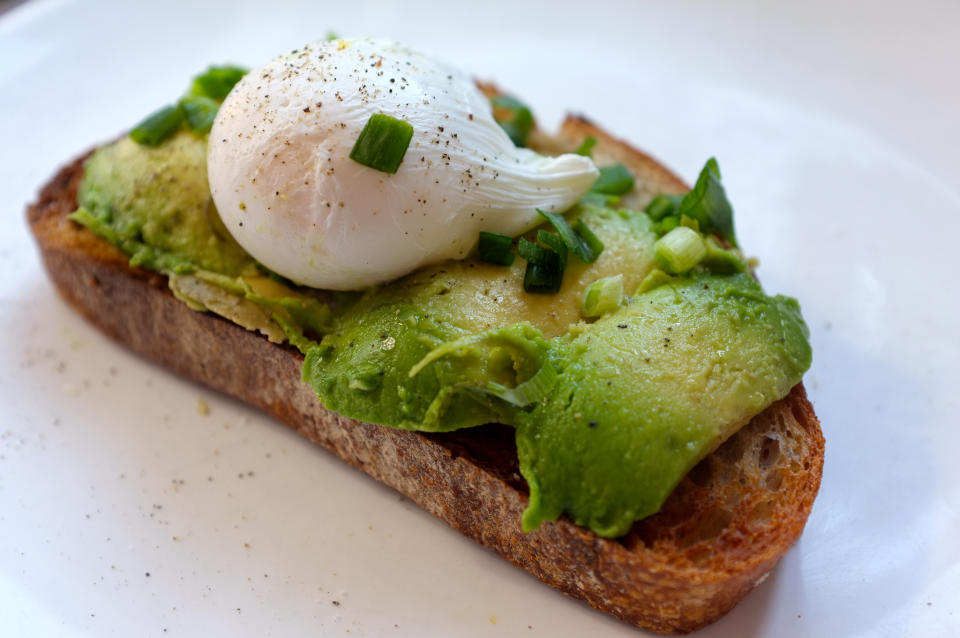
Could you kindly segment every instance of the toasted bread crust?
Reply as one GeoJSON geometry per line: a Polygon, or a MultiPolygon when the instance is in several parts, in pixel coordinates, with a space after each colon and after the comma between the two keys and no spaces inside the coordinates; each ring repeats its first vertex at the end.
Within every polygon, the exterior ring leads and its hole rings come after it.
{"type": "MultiPolygon", "coordinates": [[[[424,434],[381,427],[344,418],[325,410],[301,378],[302,357],[295,349],[271,344],[264,338],[210,314],[194,312],[172,296],[162,275],[129,266],[127,257],[66,217],[74,210],[83,157],[62,168],[28,209],[28,218],[50,277],[65,301],[112,338],[153,362],[264,410],[354,466],[405,495],[442,520],[559,590],[640,627],[663,633],[684,633],[700,628],[724,615],[772,569],[803,529],[821,480],[824,444],[819,424],[801,384],[761,414],[686,476],[659,513],[637,523],[625,538],[605,540],[563,518],[527,534],[520,530],[521,515],[527,503],[527,489],[519,473],[511,428],[495,424],[447,434],[424,434]]],[[[573,148],[589,134],[599,139],[594,156],[627,164],[639,177],[635,205],[656,192],[681,192],[687,188],[672,172],[581,118],[569,118],[557,136],[539,140],[561,151],[573,148]]]]}

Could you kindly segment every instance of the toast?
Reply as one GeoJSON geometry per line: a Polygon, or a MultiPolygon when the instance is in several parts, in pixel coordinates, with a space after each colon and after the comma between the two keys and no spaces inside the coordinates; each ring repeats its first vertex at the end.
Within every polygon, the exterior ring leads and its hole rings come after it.
{"type": "MultiPolygon", "coordinates": [[[[519,523],[528,498],[526,485],[519,472],[512,427],[494,424],[442,434],[410,432],[359,422],[325,410],[301,378],[302,355],[292,347],[274,345],[265,338],[211,314],[195,312],[171,295],[165,276],[130,266],[128,256],[66,217],[75,209],[84,156],[59,170],[28,209],[28,219],[50,277],[63,299],[107,335],[144,357],[180,374],[260,408],[351,464],[402,493],[438,518],[564,593],[634,625],[661,633],[687,633],[719,619],[760,583],[799,536],[809,514],[821,480],[825,439],[802,384],[764,411],[700,463],[684,478],[658,513],[636,523],[625,537],[603,539],[563,517],[525,534],[519,523]]],[[[571,151],[588,135],[597,139],[593,154],[599,165],[620,161],[634,173],[638,185],[624,200],[625,206],[640,208],[656,193],[679,193],[688,190],[681,180],[654,160],[580,117],[568,117],[556,136],[534,131],[529,145],[544,152],[571,151]]]]}

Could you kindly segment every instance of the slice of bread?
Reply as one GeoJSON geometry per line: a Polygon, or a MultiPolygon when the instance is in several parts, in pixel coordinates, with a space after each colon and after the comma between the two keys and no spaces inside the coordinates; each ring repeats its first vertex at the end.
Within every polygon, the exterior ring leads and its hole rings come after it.
{"type": "MultiPolygon", "coordinates": [[[[446,434],[424,434],[381,427],[345,418],[324,409],[301,378],[301,354],[210,314],[194,312],[171,295],[164,276],[129,266],[126,255],[66,218],[76,207],[76,193],[84,157],[64,167],[43,189],[27,215],[50,277],[64,300],[110,337],[152,361],[264,410],[343,459],[404,494],[440,519],[561,591],[640,627],[666,633],[685,633],[702,627],[726,613],[766,576],[801,533],[820,484],[825,440],[802,385],[761,413],[685,477],[660,512],[635,524],[625,538],[605,540],[563,518],[528,534],[521,531],[520,519],[527,502],[527,487],[519,473],[512,428],[495,424],[446,434]]],[[[637,176],[637,187],[624,204],[641,206],[655,193],[686,191],[684,183],[660,164],[581,118],[570,117],[555,137],[535,131],[531,143],[542,150],[570,151],[589,135],[599,140],[593,152],[600,165],[621,161],[637,176]]]]}

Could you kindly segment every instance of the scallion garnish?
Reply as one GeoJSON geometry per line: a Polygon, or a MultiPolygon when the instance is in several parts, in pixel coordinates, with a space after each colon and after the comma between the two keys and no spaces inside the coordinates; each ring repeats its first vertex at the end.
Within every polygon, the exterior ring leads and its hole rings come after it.
{"type": "Polygon", "coordinates": [[[542,261],[549,258],[549,254],[557,254],[551,249],[541,246],[522,237],[518,240],[518,254],[524,259],[529,262],[535,262],[542,261]]]}
{"type": "Polygon", "coordinates": [[[534,125],[532,111],[524,104],[512,96],[506,95],[499,95],[490,98],[491,104],[495,107],[494,116],[500,126],[505,131],[516,146],[521,147],[525,146],[528,137],[534,125]]]}
{"type": "Polygon", "coordinates": [[[589,318],[598,317],[616,310],[620,307],[623,299],[623,274],[601,278],[591,284],[587,289],[584,296],[582,307],[582,314],[589,318]]]}
{"type": "Polygon", "coordinates": [[[658,221],[663,218],[674,213],[683,197],[674,195],[661,195],[655,197],[646,207],[645,211],[652,221],[658,221]]]}
{"type": "Polygon", "coordinates": [[[664,235],[680,225],[680,221],[678,217],[674,216],[668,216],[654,223],[653,230],[659,235],[664,235]]]}
{"type": "Polygon", "coordinates": [[[596,260],[603,248],[603,244],[586,227],[581,221],[580,226],[589,237],[585,237],[570,227],[565,218],[561,215],[537,209],[538,213],[552,224],[571,252],[575,254],[585,263],[592,263],[596,260]]]}
{"type": "Polygon", "coordinates": [[[220,67],[210,67],[203,73],[195,77],[190,92],[193,95],[205,96],[217,100],[222,100],[227,96],[234,86],[248,71],[244,68],[232,66],[224,66],[220,67]]]}
{"type": "Polygon", "coordinates": [[[180,100],[179,104],[183,111],[188,125],[190,129],[199,132],[206,132],[210,130],[219,109],[219,103],[211,98],[204,96],[198,96],[194,95],[185,97],[180,100]]]}
{"type": "Polygon", "coordinates": [[[590,190],[594,192],[610,195],[623,195],[631,191],[634,187],[635,181],[633,176],[623,164],[619,163],[612,165],[599,168],[600,174],[596,181],[590,190]]]}
{"type": "Polygon", "coordinates": [[[565,270],[568,259],[568,247],[558,235],[541,229],[537,233],[537,240],[551,249],[559,255],[560,259],[560,264],[561,270],[565,270]]]}
{"type": "Polygon", "coordinates": [[[552,249],[541,246],[520,237],[518,244],[518,252],[527,262],[524,279],[524,291],[531,293],[556,293],[561,287],[563,274],[560,255],[552,249]]]}
{"type": "Polygon", "coordinates": [[[157,146],[174,134],[185,120],[191,129],[198,132],[206,132],[210,130],[219,108],[219,102],[224,99],[236,83],[248,71],[238,67],[210,67],[203,73],[194,78],[190,91],[176,104],[165,107],[151,114],[132,129],[130,136],[137,143],[149,146],[157,146]]]}
{"type": "Polygon", "coordinates": [[[157,146],[176,132],[184,120],[184,111],[177,105],[169,105],[153,113],[136,125],[130,132],[130,137],[139,144],[150,146],[157,146]]]}
{"type": "Polygon", "coordinates": [[[573,224],[572,229],[576,235],[582,239],[590,250],[594,257],[594,262],[604,249],[604,244],[589,228],[581,219],[577,219],[573,224]]]}
{"type": "Polygon", "coordinates": [[[700,229],[705,233],[717,233],[733,246],[737,247],[733,223],[733,211],[723,188],[719,167],[715,158],[710,158],[702,170],[693,189],[680,202],[677,212],[678,217],[685,215],[699,221],[700,229]]]}
{"type": "Polygon", "coordinates": [[[707,255],[707,249],[703,237],[697,232],[686,226],[678,226],[659,239],[654,246],[656,259],[666,272],[672,274],[680,274],[688,271],[699,263],[707,255]]]}
{"type": "Polygon", "coordinates": [[[563,271],[559,268],[558,254],[550,252],[552,258],[542,262],[528,262],[524,277],[524,290],[529,293],[555,294],[561,289],[563,271]]]}
{"type": "Polygon", "coordinates": [[[376,170],[388,173],[396,173],[403,159],[413,135],[413,127],[408,122],[380,113],[371,115],[357,139],[349,156],[352,160],[376,170]]]}
{"type": "Polygon", "coordinates": [[[513,239],[508,236],[484,231],[480,231],[478,243],[478,258],[482,261],[496,265],[509,266],[512,264],[516,256],[512,249],[513,243],[513,239]]]}
{"type": "Polygon", "coordinates": [[[576,154],[583,156],[590,156],[593,148],[596,145],[597,141],[593,136],[588,136],[575,151],[576,154]]]}

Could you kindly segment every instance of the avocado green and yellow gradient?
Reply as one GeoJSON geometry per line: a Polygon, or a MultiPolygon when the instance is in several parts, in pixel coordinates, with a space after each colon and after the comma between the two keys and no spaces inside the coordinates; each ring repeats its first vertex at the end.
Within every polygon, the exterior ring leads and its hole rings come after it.
{"type": "Polygon", "coordinates": [[[326,408],[348,417],[390,427],[442,432],[496,421],[514,426],[521,471],[530,488],[530,501],[522,522],[527,531],[564,514],[603,537],[620,537],[635,521],[657,511],[679,480],[727,437],[793,387],[811,363],[807,329],[794,299],[767,295],[748,273],[718,274],[702,267],[672,277],[657,271],[656,285],[639,286],[657,268],[655,224],[646,213],[584,202],[567,213],[568,220],[582,219],[606,246],[592,265],[571,259],[560,291],[553,295],[524,293],[522,259],[507,268],[469,259],[441,263],[364,292],[333,295],[301,288],[272,274],[244,253],[220,222],[205,179],[206,134],[184,129],[153,148],[124,139],[98,150],[87,162],[74,219],[131,255],[131,262],[169,275],[173,293],[196,310],[211,310],[275,341],[288,340],[305,354],[303,376],[326,408]],[[591,322],[581,316],[583,295],[593,281],[622,274],[625,296],[619,308],[591,322]]]}

